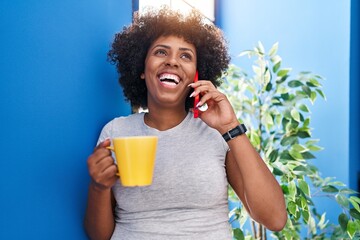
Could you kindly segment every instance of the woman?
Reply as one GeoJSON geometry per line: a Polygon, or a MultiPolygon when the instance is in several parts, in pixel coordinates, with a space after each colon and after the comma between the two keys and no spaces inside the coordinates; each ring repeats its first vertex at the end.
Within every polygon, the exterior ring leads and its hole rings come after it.
{"type": "Polygon", "coordinates": [[[228,182],[232,186],[253,219],[263,224],[269,229],[275,231],[281,230],[286,223],[287,215],[282,190],[269,170],[246,136],[244,126],[239,124],[233,109],[226,96],[215,88],[221,83],[217,80],[226,69],[230,60],[224,38],[220,30],[210,23],[206,23],[201,15],[194,11],[186,17],[165,7],[157,11],[150,11],[142,15],[135,14],[133,23],[116,35],[109,56],[112,62],[116,64],[125,96],[133,106],[149,109],[147,113],[136,113],[129,116],[114,119],[103,128],[98,145],[88,159],[88,166],[91,178],[85,222],[85,228],[90,239],[180,239],[213,240],[232,239],[228,218],[227,191],[228,182]],[[111,143],[111,138],[130,135],[157,135],[159,139],[153,183],[150,187],[122,187],[116,174],[117,169],[108,147],[111,143]],[[196,96],[200,96],[199,106],[207,103],[208,109],[195,118],[190,110],[196,96]],[[199,74],[199,81],[193,82],[197,70],[199,74]]]}

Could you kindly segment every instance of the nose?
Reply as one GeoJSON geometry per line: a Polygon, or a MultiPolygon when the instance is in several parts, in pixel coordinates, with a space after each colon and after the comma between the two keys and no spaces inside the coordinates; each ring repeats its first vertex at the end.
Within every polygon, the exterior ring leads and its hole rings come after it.
{"type": "Polygon", "coordinates": [[[178,67],[179,67],[179,63],[175,56],[170,56],[166,59],[165,64],[165,66],[178,67]]]}

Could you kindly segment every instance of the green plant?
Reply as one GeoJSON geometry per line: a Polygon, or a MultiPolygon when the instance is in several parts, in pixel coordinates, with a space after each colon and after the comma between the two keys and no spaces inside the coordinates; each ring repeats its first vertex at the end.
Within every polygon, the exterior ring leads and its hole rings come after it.
{"type": "MultiPolygon", "coordinates": [[[[254,74],[250,76],[243,70],[232,64],[227,74],[223,76],[223,84],[221,89],[229,98],[237,114],[238,119],[245,123],[249,127],[248,136],[255,147],[279,182],[283,190],[287,206],[288,220],[284,229],[280,232],[272,232],[271,236],[275,239],[350,239],[360,237],[360,198],[356,197],[356,192],[346,187],[343,183],[328,177],[322,178],[319,171],[312,162],[315,157],[314,153],[323,149],[317,145],[319,140],[313,139],[310,124],[310,105],[314,103],[319,96],[325,99],[321,84],[323,77],[309,72],[300,72],[295,78],[290,76],[291,68],[282,68],[282,58],[277,54],[278,46],[276,42],[267,53],[260,41],[255,48],[241,53],[255,59],[252,69],[254,74]],[[332,198],[340,205],[343,210],[338,219],[338,224],[330,223],[326,217],[326,213],[319,213],[313,201],[314,197],[321,195],[332,198]],[[301,236],[300,230],[307,227],[307,237],[301,236]]],[[[233,190],[229,188],[230,201],[234,202],[236,206],[230,213],[230,219],[238,223],[239,227],[233,229],[234,239],[266,239],[266,228],[252,221],[251,226],[252,231],[244,229],[244,224],[249,218],[233,190]]]]}

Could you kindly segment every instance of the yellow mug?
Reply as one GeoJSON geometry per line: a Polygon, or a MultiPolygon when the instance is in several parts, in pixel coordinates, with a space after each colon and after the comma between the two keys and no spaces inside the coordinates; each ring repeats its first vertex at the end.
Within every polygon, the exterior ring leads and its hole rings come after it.
{"type": "Polygon", "coordinates": [[[157,147],[158,137],[156,136],[132,136],[128,137],[120,137],[112,139],[113,146],[107,148],[114,152],[116,159],[121,182],[123,186],[131,187],[136,186],[147,186],[152,184],[153,174],[155,163],[157,147]]]}

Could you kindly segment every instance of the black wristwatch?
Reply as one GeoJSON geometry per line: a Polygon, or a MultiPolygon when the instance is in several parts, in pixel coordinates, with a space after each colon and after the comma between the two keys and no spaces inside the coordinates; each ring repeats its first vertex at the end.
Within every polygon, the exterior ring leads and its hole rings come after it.
{"type": "Polygon", "coordinates": [[[232,139],[236,137],[245,133],[246,133],[247,129],[244,124],[241,124],[232,129],[222,135],[226,142],[227,142],[232,139]]]}

